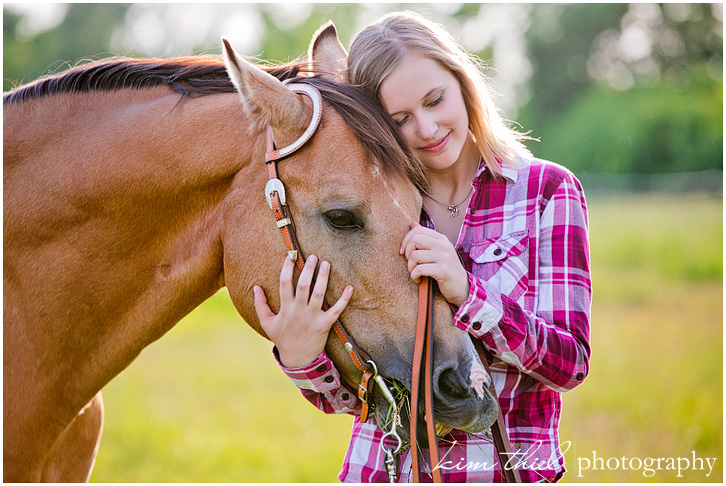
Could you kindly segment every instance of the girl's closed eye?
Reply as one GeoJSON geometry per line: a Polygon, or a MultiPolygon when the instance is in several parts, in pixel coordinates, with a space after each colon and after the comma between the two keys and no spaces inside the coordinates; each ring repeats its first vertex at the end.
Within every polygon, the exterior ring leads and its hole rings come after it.
{"type": "MultiPolygon", "coordinates": [[[[443,92],[442,92],[426,105],[428,108],[432,108],[438,105],[444,101],[444,96],[443,92]]],[[[400,127],[404,125],[408,119],[408,116],[397,119],[393,119],[394,123],[400,127]]]]}
{"type": "Polygon", "coordinates": [[[443,92],[441,92],[437,97],[428,104],[428,107],[433,107],[443,102],[444,98],[443,92]]]}

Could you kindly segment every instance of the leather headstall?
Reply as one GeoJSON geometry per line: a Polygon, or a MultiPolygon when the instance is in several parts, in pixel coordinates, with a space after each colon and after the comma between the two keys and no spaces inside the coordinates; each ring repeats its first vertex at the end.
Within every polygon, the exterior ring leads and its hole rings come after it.
{"type": "MultiPolygon", "coordinates": [[[[269,179],[265,188],[265,196],[269,206],[272,209],[290,258],[301,272],[304,267],[305,259],[297,239],[294,222],[287,203],[284,184],[279,178],[277,165],[278,161],[292,154],[305,145],[316,131],[321,121],[323,112],[323,100],[319,91],[312,85],[301,83],[290,83],[286,86],[293,92],[307,96],[312,101],[313,111],[310,123],[302,135],[292,143],[280,149],[275,148],[272,129],[268,125],[266,133],[266,147],[265,162],[267,166],[269,179]]],[[[358,347],[338,320],[332,327],[355,366],[364,374],[359,388],[358,395],[363,404],[361,420],[366,420],[372,407],[369,390],[371,378],[379,380],[375,367],[366,353],[358,347]]],[[[328,310],[331,306],[324,300],[323,310],[328,310]]]]}

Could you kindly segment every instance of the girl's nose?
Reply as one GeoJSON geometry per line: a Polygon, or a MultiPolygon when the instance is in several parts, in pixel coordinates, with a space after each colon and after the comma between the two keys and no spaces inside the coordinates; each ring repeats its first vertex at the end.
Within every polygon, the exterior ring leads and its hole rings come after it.
{"type": "Polygon", "coordinates": [[[427,140],[431,138],[436,134],[438,127],[437,123],[432,117],[424,115],[420,115],[416,117],[416,131],[419,138],[423,140],[427,140]]]}

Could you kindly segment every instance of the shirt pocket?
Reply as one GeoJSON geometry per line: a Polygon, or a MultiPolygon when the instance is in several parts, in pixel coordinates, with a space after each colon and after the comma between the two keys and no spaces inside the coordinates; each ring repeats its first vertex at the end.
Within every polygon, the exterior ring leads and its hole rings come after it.
{"type": "Polygon", "coordinates": [[[473,262],[472,272],[474,276],[489,283],[499,289],[502,294],[516,301],[525,294],[528,288],[528,272],[529,262],[528,231],[522,231],[486,240],[472,246],[469,256],[473,262]]]}

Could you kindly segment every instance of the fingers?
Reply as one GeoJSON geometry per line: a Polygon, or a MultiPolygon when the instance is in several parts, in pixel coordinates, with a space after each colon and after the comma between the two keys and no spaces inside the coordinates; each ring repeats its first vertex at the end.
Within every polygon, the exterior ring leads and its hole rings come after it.
{"type": "Polygon", "coordinates": [[[417,264],[410,272],[410,277],[416,284],[420,283],[421,277],[425,276],[430,277],[440,282],[441,277],[435,264],[417,264]]]}
{"type": "Polygon", "coordinates": [[[318,258],[314,255],[310,255],[306,261],[303,269],[298,280],[296,295],[296,300],[299,305],[304,306],[308,304],[310,296],[310,290],[315,270],[317,266],[318,258]]]}
{"type": "Polygon", "coordinates": [[[330,264],[326,261],[322,261],[320,264],[320,268],[317,277],[311,296],[310,294],[310,305],[317,307],[321,307],[326,293],[330,268],[330,264]]]}
{"type": "Polygon", "coordinates": [[[420,250],[434,250],[441,252],[445,250],[446,244],[450,244],[444,235],[445,243],[441,238],[442,235],[436,233],[432,234],[428,233],[417,233],[412,235],[408,240],[403,253],[409,260],[413,251],[420,250]]]}
{"type": "Polygon", "coordinates": [[[288,302],[293,300],[295,294],[293,286],[293,272],[295,264],[291,259],[286,256],[283,263],[280,276],[279,289],[279,294],[281,302],[288,302]]]}
{"type": "Polygon", "coordinates": [[[399,252],[402,256],[403,255],[407,246],[409,241],[416,232],[414,231],[417,227],[421,227],[419,223],[412,221],[409,226],[410,226],[410,230],[405,236],[402,242],[401,247],[399,252]]]}
{"type": "MultiPolygon", "coordinates": [[[[279,288],[281,304],[281,310],[289,303],[295,305],[288,308],[294,313],[306,308],[320,310],[324,301],[330,273],[330,263],[326,261],[321,261],[317,277],[314,276],[319,258],[315,255],[310,255],[307,259],[298,279],[297,286],[293,285],[294,272],[295,264],[289,258],[285,258],[281,271],[279,288]]],[[[255,299],[259,299],[256,290],[255,299]]],[[[347,299],[343,307],[347,304],[347,299]]]]}
{"type": "Polygon", "coordinates": [[[353,286],[347,286],[344,290],[341,296],[332,307],[329,308],[327,312],[324,312],[329,319],[329,328],[335,322],[342,313],[348,304],[352,296],[353,292],[353,286]]]}
{"type": "Polygon", "coordinates": [[[425,264],[433,264],[437,263],[442,260],[440,256],[437,252],[429,250],[415,250],[410,253],[407,263],[408,267],[408,272],[411,273],[418,266],[425,264]]]}
{"type": "Polygon", "coordinates": [[[272,320],[275,316],[267,302],[266,296],[263,289],[257,286],[253,286],[254,303],[254,307],[260,322],[264,330],[267,323],[272,320]]]}

